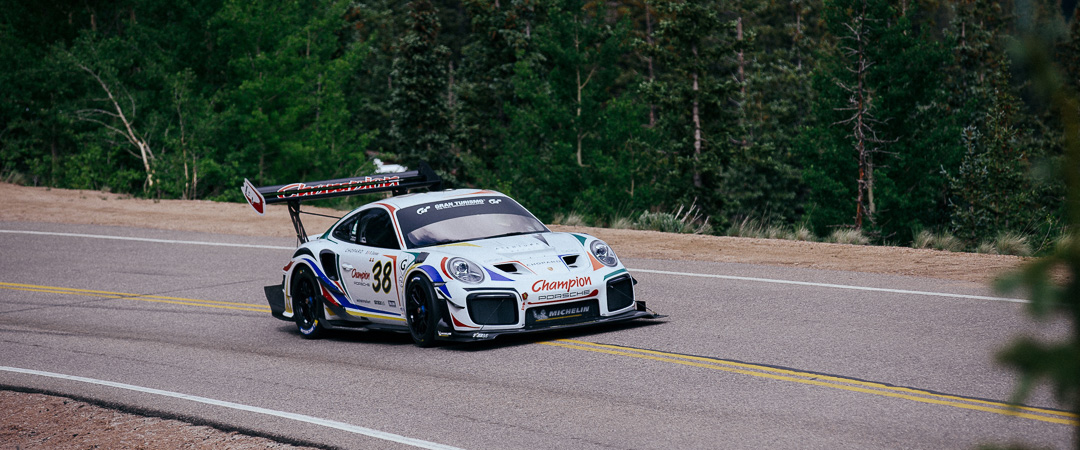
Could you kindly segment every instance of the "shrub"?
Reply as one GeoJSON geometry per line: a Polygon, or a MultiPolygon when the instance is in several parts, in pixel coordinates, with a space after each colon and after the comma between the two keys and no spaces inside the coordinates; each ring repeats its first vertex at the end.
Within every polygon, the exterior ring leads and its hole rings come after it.
{"type": "Polygon", "coordinates": [[[635,227],[632,219],[625,217],[618,217],[609,224],[609,228],[616,229],[632,229],[635,227]]]}
{"type": "Polygon", "coordinates": [[[1022,256],[1029,256],[1033,253],[1027,238],[1023,236],[1010,232],[1006,232],[998,235],[994,240],[993,244],[999,254],[1022,256]]]}
{"type": "Polygon", "coordinates": [[[645,230],[649,230],[665,232],[680,233],[684,233],[684,224],[677,219],[673,214],[661,212],[655,213],[643,212],[638,218],[635,224],[635,228],[645,230]]]}
{"type": "Polygon", "coordinates": [[[680,207],[674,214],[662,212],[654,213],[646,211],[641,214],[635,223],[635,227],[639,229],[678,233],[699,234],[711,234],[713,229],[709,222],[708,217],[702,217],[702,213],[696,203],[692,203],[689,208],[680,207]]]}
{"type": "Polygon", "coordinates": [[[869,239],[864,235],[861,230],[855,229],[835,229],[826,240],[827,242],[843,244],[860,245],[865,245],[869,243],[869,239]]]}
{"type": "Polygon", "coordinates": [[[937,234],[933,233],[926,230],[922,230],[916,234],[912,244],[912,248],[924,249],[931,248],[933,249],[954,252],[962,251],[964,247],[963,242],[948,232],[937,234]]]}
{"type": "Polygon", "coordinates": [[[729,236],[740,237],[759,238],[763,237],[763,227],[757,222],[748,217],[739,222],[733,223],[727,230],[725,234],[729,236]]]}
{"type": "Polygon", "coordinates": [[[556,214],[553,219],[553,224],[569,226],[588,226],[583,216],[574,212],[567,214],[556,214]]]}
{"type": "Polygon", "coordinates": [[[801,225],[794,229],[791,239],[798,241],[816,241],[817,238],[812,231],[807,226],[801,225]]]}

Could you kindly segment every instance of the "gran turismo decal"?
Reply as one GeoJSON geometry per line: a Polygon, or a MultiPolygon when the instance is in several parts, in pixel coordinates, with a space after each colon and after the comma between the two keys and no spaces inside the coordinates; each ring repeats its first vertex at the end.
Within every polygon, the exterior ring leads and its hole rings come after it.
{"type": "MultiPolygon", "coordinates": [[[[441,203],[433,205],[436,210],[442,210],[460,207],[473,206],[477,206],[485,204],[485,201],[482,199],[475,199],[473,200],[461,200],[449,202],[441,203]]],[[[424,207],[425,213],[427,208],[424,207]]]]}
{"type": "Polygon", "coordinates": [[[588,286],[592,284],[591,277],[577,277],[566,280],[557,281],[537,280],[532,286],[532,291],[537,292],[555,290],[564,290],[568,292],[572,289],[578,287],[588,286]]]}
{"type": "Polygon", "coordinates": [[[331,183],[309,186],[304,183],[293,183],[281,187],[277,192],[283,192],[313,189],[323,189],[314,191],[297,193],[285,196],[288,198],[310,196],[324,194],[349,192],[380,188],[399,186],[401,180],[396,176],[392,176],[376,178],[366,177],[341,183],[331,183]],[[380,183],[372,184],[376,182],[382,182],[380,183]]]}

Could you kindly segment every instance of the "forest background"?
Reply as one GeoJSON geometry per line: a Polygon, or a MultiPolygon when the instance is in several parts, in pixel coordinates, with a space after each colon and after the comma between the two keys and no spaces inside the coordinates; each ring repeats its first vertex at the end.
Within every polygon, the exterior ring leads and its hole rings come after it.
{"type": "Polygon", "coordinates": [[[265,185],[371,174],[373,157],[412,167],[425,160],[455,187],[472,186],[502,190],[548,221],[691,232],[781,234],[800,239],[853,233],[857,241],[1008,253],[1009,239],[1031,250],[1050,249],[1065,230],[1063,181],[1058,176],[1064,156],[1063,124],[1012,57],[1020,36],[1037,36],[1054,68],[1074,91],[1080,87],[1080,22],[1074,0],[703,0],[688,1],[486,0],[347,1],[337,0],[0,0],[0,181],[39,186],[106,190],[146,197],[239,201],[243,178],[265,185]]]}

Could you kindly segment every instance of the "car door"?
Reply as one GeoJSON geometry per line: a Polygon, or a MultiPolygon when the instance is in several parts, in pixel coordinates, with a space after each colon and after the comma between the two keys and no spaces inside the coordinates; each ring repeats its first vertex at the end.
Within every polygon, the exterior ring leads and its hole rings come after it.
{"type": "Polygon", "coordinates": [[[355,216],[356,220],[348,234],[352,241],[345,244],[344,251],[340,254],[341,274],[351,300],[363,311],[368,310],[373,313],[371,319],[385,319],[400,321],[403,317],[404,308],[401,304],[398,280],[402,265],[411,256],[401,250],[389,211],[377,207],[362,211],[355,216]]]}

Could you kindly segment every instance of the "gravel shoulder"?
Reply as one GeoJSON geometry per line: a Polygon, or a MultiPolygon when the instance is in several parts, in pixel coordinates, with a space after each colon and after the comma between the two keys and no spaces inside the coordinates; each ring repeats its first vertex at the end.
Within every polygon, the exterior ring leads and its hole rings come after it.
{"type": "MultiPolygon", "coordinates": [[[[760,239],[675,234],[650,231],[553,226],[552,230],[585,232],[606,240],[622,257],[755,264],[913,276],[985,283],[1022,264],[1026,258],[892,247],[876,247],[760,239]]],[[[0,449],[58,449],[233,448],[302,448],[271,440],[165,418],[147,417],[57,396],[0,390],[0,449]]],[[[248,205],[186,200],[150,200],[104,192],[29,187],[0,183],[6,198],[0,213],[0,222],[39,222],[120,226],[281,238],[294,236],[286,208],[270,206],[265,216],[258,216],[248,205]]],[[[316,216],[304,216],[305,228],[311,233],[328,228],[335,220],[316,216]]],[[[339,217],[343,212],[325,208],[304,207],[308,211],[339,217]]]]}

